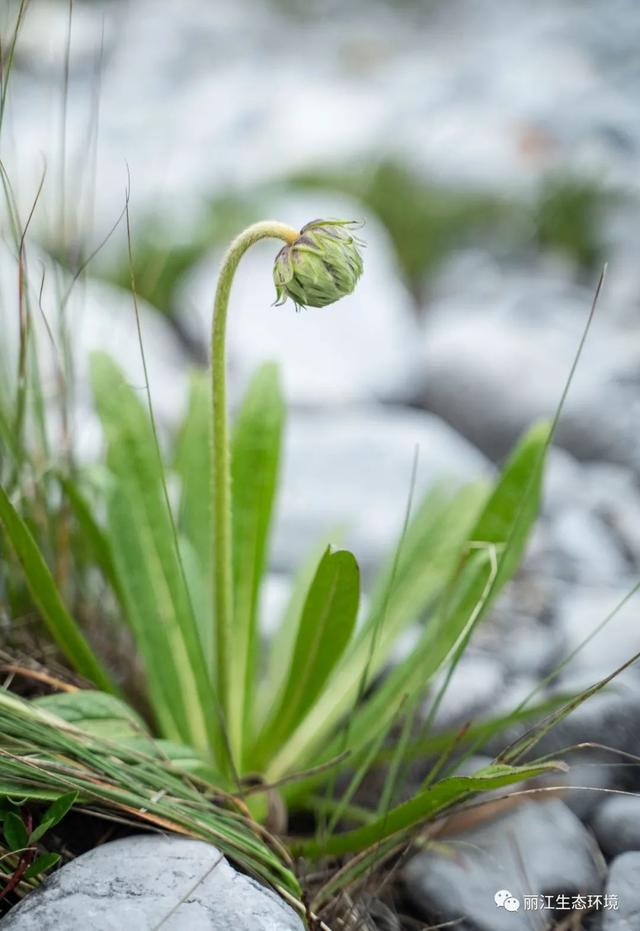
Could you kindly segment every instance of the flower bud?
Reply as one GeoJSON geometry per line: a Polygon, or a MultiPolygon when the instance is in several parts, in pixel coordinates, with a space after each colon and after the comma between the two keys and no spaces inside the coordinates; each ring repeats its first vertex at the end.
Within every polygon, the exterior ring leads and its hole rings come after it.
{"type": "Polygon", "coordinates": [[[359,248],[364,244],[351,232],[359,226],[354,221],[334,220],[330,221],[316,220],[305,225],[294,242],[283,247],[276,257],[273,275],[277,295],[276,304],[283,304],[289,296],[298,308],[307,306],[322,307],[332,303],[352,292],[364,268],[359,248]]]}

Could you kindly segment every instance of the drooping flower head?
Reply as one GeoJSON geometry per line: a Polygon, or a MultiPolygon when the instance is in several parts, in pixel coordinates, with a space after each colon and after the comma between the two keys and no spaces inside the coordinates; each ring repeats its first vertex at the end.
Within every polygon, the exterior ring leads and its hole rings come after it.
{"type": "Polygon", "coordinates": [[[281,305],[290,297],[298,309],[302,307],[324,307],[351,293],[354,289],[363,269],[363,262],[359,250],[364,244],[353,233],[361,225],[354,221],[338,220],[314,220],[303,227],[298,238],[293,243],[285,245],[278,254],[275,261],[273,275],[277,295],[276,304],[281,305]]]}

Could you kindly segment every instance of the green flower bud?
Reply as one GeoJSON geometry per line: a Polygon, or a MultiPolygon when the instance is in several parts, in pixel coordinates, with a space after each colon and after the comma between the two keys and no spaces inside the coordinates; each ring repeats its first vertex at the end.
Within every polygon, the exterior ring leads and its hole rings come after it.
{"type": "Polygon", "coordinates": [[[316,220],[305,225],[295,241],[284,246],[276,257],[273,275],[277,295],[276,304],[283,304],[288,297],[294,301],[297,310],[306,306],[323,307],[336,301],[352,292],[363,270],[363,262],[359,250],[363,243],[352,233],[359,225],[353,221],[339,220],[326,221],[316,220]]]}

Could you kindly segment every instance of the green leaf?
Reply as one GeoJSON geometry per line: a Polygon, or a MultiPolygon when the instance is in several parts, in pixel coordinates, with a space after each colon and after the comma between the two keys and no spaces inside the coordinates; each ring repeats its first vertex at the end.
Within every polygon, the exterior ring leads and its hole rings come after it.
{"type": "Polygon", "coordinates": [[[324,535],[322,541],[315,545],[307,558],[302,561],[294,579],[292,590],[286,607],[277,629],[269,645],[267,668],[260,686],[255,711],[255,723],[261,728],[282,691],[287,676],[296,638],[300,617],[304,606],[305,600],[319,563],[330,542],[340,535],[336,529],[329,535],[324,535]]]}
{"type": "Polygon", "coordinates": [[[374,845],[400,832],[412,830],[455,805],[479,793],[511,785],[563,767],[556,763],[533,763],[527,766],[492,765],[470,776],[453,776],[440,781],[392,809],[376,820],[360,828],[328,838],[322,845],[312,842],[300,845],[300,851],[314,860],[319,856],[336,856],[368,849],[374,845]]]}
{"type": "Polygon", "coordinates": [[[113,692],[117,691],[77,625],[64,606],[52,576],[29,529],[11,503],[4,490],[0,485],[0,521],[22,567],[30,592],[51,635],[71,664],[82,674],[103,690],[113,692]]]}
{"type": "Polygon", "coordinates": [[[210,673],[214,671],[215,649],[213,606],[213,531],[211,501],[211,443],[210,432],[211,410],[211,389],[210,380],[206,375],[196,374],[192,380],[187,412],[179,432],[175,450],[174,467],[180,481],[180,494],[177,521],[186,573],[192,590],[194,584],[198,587],[197,600],[194,594],[194,605],[197,609],[197,620],[206,661],[210,673]]]}
{"type": "Polygon", "coordinates": [[[3,831],[6,842],[10,851],[15,851],[22,850],[28,846],[29,842],[27,831],[21,817],[16,812],[8,812],[5,817],[3,831]]]}
{"type": "Polygon", "coordinates": [[[359,601],[360,588],[359,571],[355,558],[350,552],[342,550],[334,552],[328,549],[322,558],[310,587],[302,612],[288,674],[280,701],[276,704],[260,742],[261,752],[269,754],[288,738],[313,706],[348,644],[355,626],[359,601]]]}
{"type": "Polygon", "coordinates": [[[531,528],[539,512],[542,481],[551,428],[548,422],[544,421],[533,426],[525,435],[507,461],[500,479],[478,519],[470,537],[471,541],[497,545],[500,549],[499,570],[494,585],[497,593],[518,567],[531,528]]]}
{"type": "Polygon", "coordinates": [[[108,498],[108,522],[118,574],[122,582],[127,612],[144,664],[151,699],[163,736],[204,749],[213,748],[219,759],[225,760],[225,747],[216,710],[216,698],[209,675],[180,553],[176,529],[168,503],[165,473],[149,414],[116,365],[102,353],[92,358],[92,384],[108,445],[108,463],[113,476],[108,498]]]}
{"type": "MultiPolygon", "coordinates": [[[[352,681],[358,667],[343,663],[306,722],[273,765],[268,777],[277,777],[294,766],[294,750],[300,757],[304,744],[321,747],[318,755],[303,759],[306,765],[330,759],[343,750],[358,751],[395,717],[404,703],[424,691],[434,674],[459,651],[519,563],[528,535],[539,509],[540,491],[549,431],[548,424],[539,424],[527,433],[505,465],[503,472],[479,513],[477,507],[471,509],[471,519],[466,528],[466,539],[458,540],[457,548],[451,553],[456,534],[450,537],[448,561],[442,552],[433,556],[425,569],[428,578],[434,570],[431,560],[447,571],[431,591],[440,595],[439,603],[426,623],[421,637],[409,656],[389,672],[381,684],[350,717],[347,747],[338,737],[320,744],[318,740],[337,706],[347,715],[348,705],[336,705],[341,693],[353,702],[357,693],[352,681]]],[[[390,643],[385,637],[386,621],[374,655],[373,672],[378,668],[374,658],[388,651],[390,643]]],[[[452,516],[458,515],[460,529],[464,524],[456,505],[464,500],[464,491],[452,502],[452,516]]],[[[286,790],[290,801],[306,788],[302,782],[286,790]]],[[[436,535],[447,513],[445,509],[426,537],[436,535]]],[[[392,590],[389,614],[393,616],[395,595],[392,590]]],[[[414,531],[411,527],[408,536],[410,553],[414,531]]],[[[399,585],[403,584],[402,561],[399,585]]],[[[419,545],[414,552],[424,552],[419,545]]]]}
{"type": "Polygon", "coordinates": [[[112,589],[120,604],[124,606],[124,597],[121,583],[116,566],[110,539],[94,517],[90,506],[88,502],[77,483],[64,476],[60,475],[59,480],[75,517],[83,537],[98,566],[112,589]]]}
{"type": "Polygon", "coordinates": [[[52,802],[43,815],[39,824],[31,833],[29,840],[29,844],[35,844],[43,837],[45,833],[61,821],[76,802],[78,797],[78,792],[69,792],[61,796],[52,802]]]}
{"type": "Polygon", "coordinates": [[[212,766],[210,760],[203,754],[186,745],[162,739],[157,739],[150,737],[125,738],[122,742],[125,746],[135,749],[166,763],[170,762],[180,771],[194,775],[210,783],[218,785],[222,784],[221,773],[212,766]]]}
{"type": "Polygon", "coordinates": [[[45,852],[36,857],[33,863],[25,872],[24,879],[28,880],[36,878],[56,865],[61,860],[61,855],[53,852],[45,852]]]}
{"type": "Polygon", "coordinates": [[[234,589],[234,644],[231,658],[230,683],[235,695],[230,711],[230,729],[238,728],[246,747],[249,737],[253,692],[256,675],[257,635],[257,609],[260,586],[265,567],[270,526],[276,490],[285,411],[276,364],[265,364],[257,372],[250,385],[234,426],[231,449],[232,503],[234,589]],[[234,707],[239,712],[233,715],[234,707]]]}
{"type": "Polygon", "coordinates": [[[117,740],[148,735],[148,730],[143,720],[129,705],[117,698],[106,693],[87,690],[57,693],[32,699],[32,704],[54,714],[59,718],[90,734],[98,735],[111,740],[117,740]]]}
{"type": "Polygon", "coordinates": [[[434,624],[425,632],[423,648],[429,650],[431,657],[437,657],[438,665],[450,659],[448,676],[436,700],[433,715],[446,689],[449,679],[477,624],[482,619],[520,563],[530,531],[539,511],[542,480],[546,453],[550,437],[550,426],[545,422],[533,427],[523,438],[507,461],[501,476],[474,526],[467,546],[451,578],[434,624]]]}
{"type": "MultiPolygon", "coordinates": [[[[394,701],[380,701],[376,714],[364,728],[356,724],[359,712],[349,717],[358,697],[364,691],[363,679],[368,685],[386,665],[395,640],[404,627],[420,618],[442,594],[443,589],[459,561],[461,552],[486,493],[484,486],[470,486],[451,493],[440,487],[430,491],[412,521],[401,545],[395,574],[392,558],[375,593],[367,617],[307,718],[273,759],[267,772],[268,780],[280,779],[283,774],[330,759],[345,751],[361,748],[394,716],[406,693],[407,680],[400,677],[394,701]],[[344,719],[350,720],[348,745],[334,735],[336,726],[344,719]]],[[[286,790],[294,795],[303,785],[299,782],[286,790]]],[[[418,666],[418,657],[411,656],[411,660],[418,666]]]]}

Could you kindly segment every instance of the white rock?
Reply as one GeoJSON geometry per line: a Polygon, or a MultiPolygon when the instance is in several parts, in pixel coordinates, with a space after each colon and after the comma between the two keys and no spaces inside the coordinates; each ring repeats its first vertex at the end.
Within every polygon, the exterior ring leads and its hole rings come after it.
{"type": "Polygon", "coordinates": [[[281,622],[291,595],[292,586],[290,577],[281,573],[269,573],[265,575],[260,592],[259,616],[262,634],[267,638],[271,638],[279,628],[281,622]]]}
{"type": "Polygon", "coordinates": [[[555,560],[555,571],[565,579],[580,581],[590,586],[600,583],[606,586],[614,584],[628,577],[630,568],[616,535],[598,515],[583,508],[575,508],[563,509],[551,523],[551,551],[555,560]]]}
{"type": "Polygon", "coordinates": [[[284,467],[274,543],[274,563],[280,570],[290,570],[300,564],[305,554],[330,534],[332,541],[352,549],[365,570],[378,565],[383,556],[390,552],[401,532],[410,489],[410,481],[415,449],[420,448],[414,503],[419,502],[426,489],[439,480],[446,480],[454,487],[492,474],[485,457],[434,415],[386,406],[369,405],[312,411],[293,411],[288,422],[285,441],[284,467]]]}
{"type": "Polygon", "coordinates": [[[599,844],[604,853],[609,857],[613,857],[630,850],[640,851],[640,798],[636,795],[611,795],[604,798],[598,807],[592,820],[592,827],[599,844]]]}
{"type": "Polygon", "coordinates": [[[152,931],[160,926],[168,931],[284,931],[302,931],[303,923],[275,893],[235,870],[216,848],[203,842],[173,837],[140,835],[104,844],[79,857],[54,874],[36,891],[29,895],[0,922],[3,931],[107,931],[121,931],[125,928],[137,931],[152,931]]]}
{"type": "MultiPolygon", "coordinates": [[[[440,415],[494,458],[503,458],[520,435],[535,419],[553,417],[574,359],[590,303],[588,292],[575,291],[565,294],[546,289],[521,275],[507,273],[489,286],[449,298],[442,296],[427,317],[424,330],[425,398],[427,407],[440,415]]],[[[640,413],[636,380],[640,359],[640,348],[622,331],[599,317],[594,325],[565,406],[556,437],[558,444],[582,459],[607,460],[640,469],[640,446],[633,425],[640,413]]]]}
{"type": "MultiPolygon", "coordinates": [[[[591,677],[593,681],[610,673],[640,651],[640,628],[638,624],[638,615],[640,611],[640,597],[631,597],[623,606],[622,601],[631,592],[631,587],[582,587],[569,589],[564,596],[559,598],[556,610],[559,628],[565,640],[568,654],[581,647],[580,651],[573,663],[572,668],[582,670],[586,678],[591,677]],[[619,607],[621,606],[601,630],[596,633],[601,624],[619,607]]],[[[631,672],[637,679],[637,670],[632,668],[631,672]]]]}
{"type": "Polygon", "coordinates": [[[404,871],[408,893],[424,914],[434,921],[460,921],[479,931],[526,931],[531,927],[529,913],[524,910],[524,896],[548,893],[572,895],[600,891],[604,880],[604,862],[592,837],[568,808],[559,800],[542,802],[526,802],[505,811],[502,815],[446,840],[451,849],[443,855],[426,852],[415,857],[404,871]],[[503,888],[519,899],[520,907],[516,914],[497,906],[494,895],[503,888]]]}
{"type": "MultiPolygon", "coordinates": [[[[505,688],[506,671],[501,662],[495,657],[466,653],[459,662],[449,682],[440,702],[435,721],[443,729],[453,728],[461,725],[472,719],[476,721],[486,716],[489,709],[494,712],[498,700],[505,688]]],[[[444,675],[438,675],[434,682],[432,695],[434,699],[444,681],[444,675]]],[[[429,699],[425,704],[424,714],[428,714],[430,703],[429,699]]]]}
{"type": "Polygon", "coordinates": [[[603,912],[602,931],[631,931],[640,924],[640,851],[634,850],[620,855],[612,862],[605,892],[610,896],[615,896],[618,907],[609,909],[603,912]]]}

